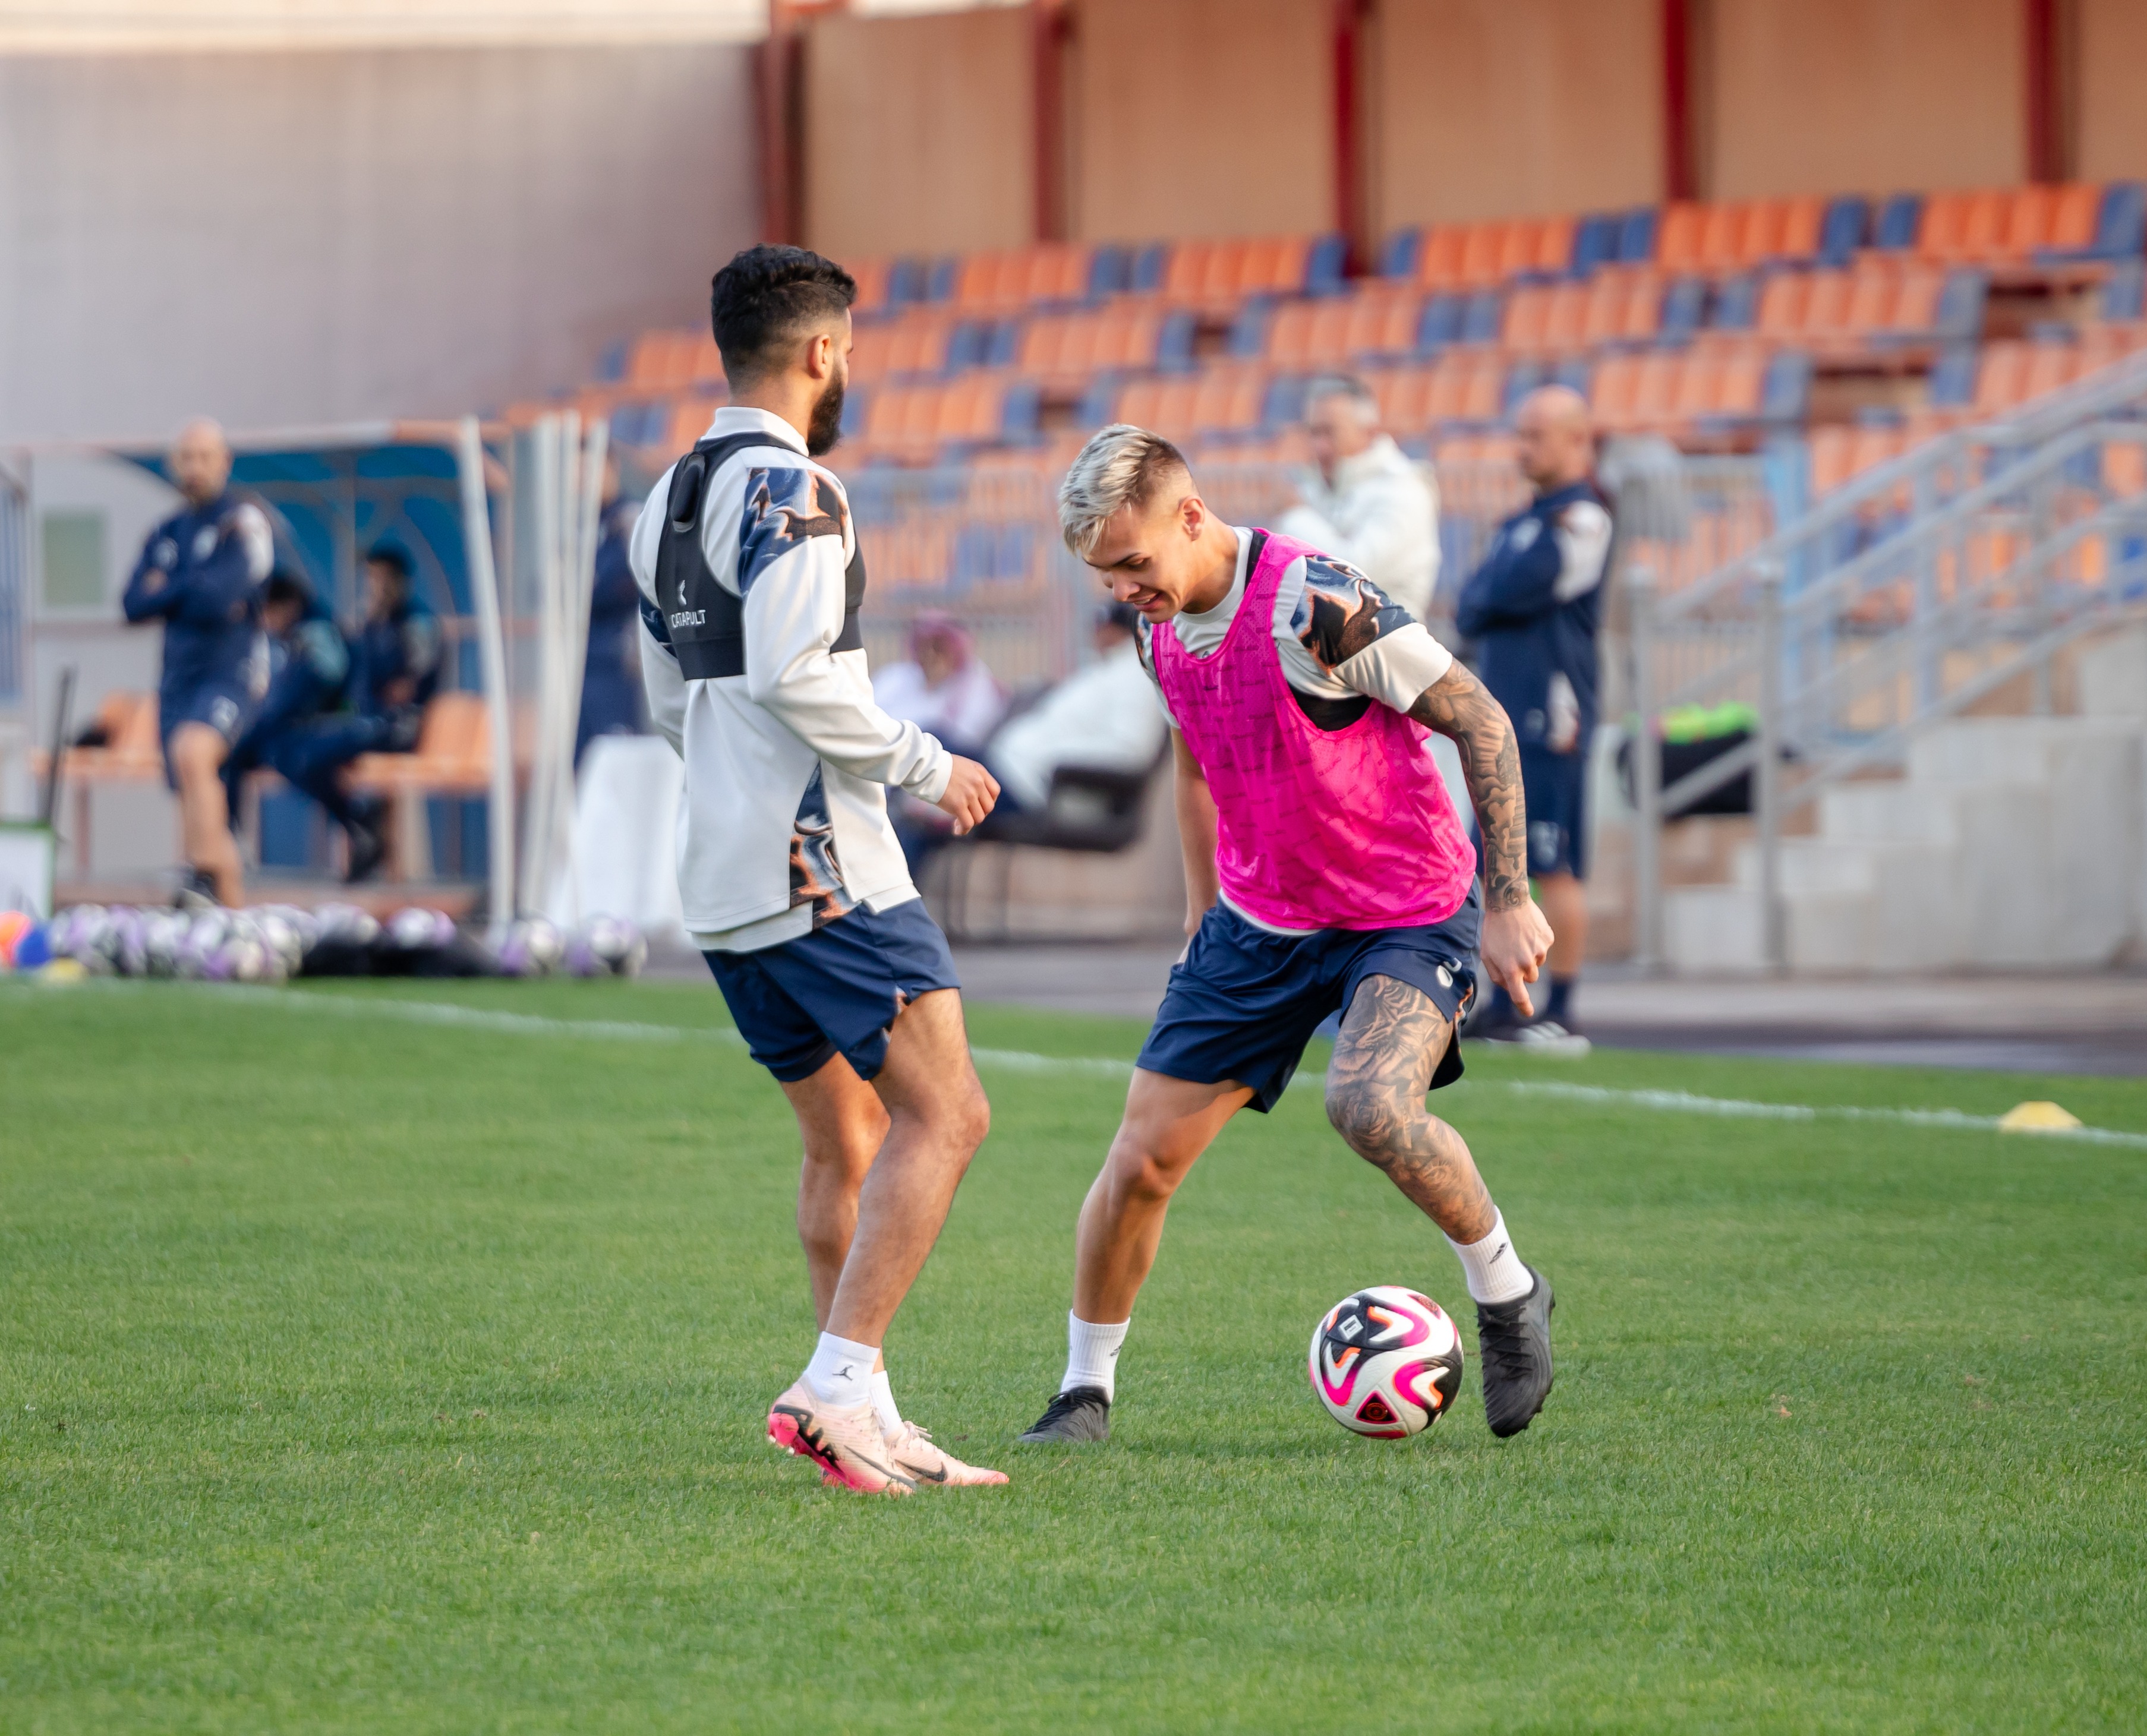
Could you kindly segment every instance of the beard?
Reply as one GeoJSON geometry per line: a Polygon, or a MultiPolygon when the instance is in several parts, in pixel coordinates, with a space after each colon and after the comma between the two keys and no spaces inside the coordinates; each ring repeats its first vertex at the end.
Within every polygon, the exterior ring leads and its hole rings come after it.
{"type": "Polygon", "coordinates": [[[813,407],[806,434],[808,455],[818,458],[831,451],[841,438],[841,423],[845,398],[846,372],[833,378],[813,407]]]}

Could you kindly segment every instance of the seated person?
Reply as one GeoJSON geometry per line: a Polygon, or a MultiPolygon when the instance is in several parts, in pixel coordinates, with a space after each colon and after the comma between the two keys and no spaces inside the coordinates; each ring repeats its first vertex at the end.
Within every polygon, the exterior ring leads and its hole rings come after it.
{"type": "Polygon", "coordinates": [[[411,559],[402,548],[383,543],[366,557],[367,614],[359,633],[350,683],[357,713],[319,719],[305,727],[274,763],[284,777],[323,805],[350,838],[349,883],[362,881],[376,870],[384,853],[378,798],[350,797],[339,783],[343,768],[363,753],[411,753],[417,745],[426,705],[438,688],[442,668],[443,639],[438,616],[414,590],[411,559]]]}
{"type": "Polygon", "coordinates": [[[282,770],[280,760],[301,738],[308,723],[341,706],[351,663],[348,644],[327,609],[303,577],[279,568],[270,574],[263,588],[259,613],[269,653],[267,693],[222,768],[231,813],[238,814],[240,789],[246,773],[264,764],[282,770]]]}
{"type": "Polygon", "coordinates": [[[927,611],[914,618],[909,633],[910,660],[883,667],[873,675],[873,698],[880,707],[898,719],[915,723],[958,754],[973,758],[1006,713],[1006,694],[974,650],[973,636],[958,620],[940,611],[927,611]]]}
{"type": "MultiPolygon", "coordinates": [[[[997,817],[1042,811],[1048,804],[1053,773],[1063,766],[1139,774],[1156,763],[1165,740],[1167,725],[1135,641],[1139,616],[1130,606],[1113,602],[1097,612],[1092,641],[1097,657],[1003,724],[983,751],[981,759],[1001,784],[1000,801],[976,834],[990,838],[997,817]]],[[[914,873],[952,833],[922,816],[904,813],[897,817],[897,833],[914,873]]]]}
{"type": "Polygon", "coordinates": [[[1053,774],[1062,765],[1138,774],[1157,763],[1168,727],[1142,664],[1134,633],[1138,615],[1129,605],[1113,602],[1099,610],[1092,633],[1096,659],[1069,676],[1032,707],[1007,722],[990,741],[983,758],[1002,786],[1000,809],[1040,811],[1048,801],[1053,774]]]}

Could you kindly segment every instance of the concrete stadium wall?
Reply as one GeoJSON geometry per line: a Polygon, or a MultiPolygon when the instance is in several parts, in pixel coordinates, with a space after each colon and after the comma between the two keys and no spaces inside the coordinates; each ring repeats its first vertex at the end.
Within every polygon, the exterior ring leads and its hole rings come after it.
{"type": "Polygon", "coordinates": [[[2083,179],[2147,178],[2147,102],[2142,96],[2142,68],[2147,68],[2147,9],[2136,0],[2074,0],[2077,88],[2075,173],[2083,179]]]}
{"type": "Polygon", "coordinates": [[[646,324],[696,318],[711,271],[758,228],[750,52],[736,45],[0,57],[0,438],[160,436],[193,412],[249,426],[463,412],[586,379],[606,345],[646,324]]]}
{"type": "Polygon", "coordinates": [[[1077,0],[1068,100],[1072,111],[1071,212],[1074,238],[1099,241],[1310,232],[1332,227],[1334,183],[1329,8],[1291,0],[1077,0]]]}
{"type": "Polygon", "coordinates": [[[1699,160],[1703,195],[1730,199],[1807,193],[1964,188],[2018,183],[2028,178],[2022,0],[1715,0],[1697,9],[1695,106],[1702,118],[1699,160]]]}
{"type": "Polygon", "coordinates": [[[811,246],[839,258],[1026,245],[1033,237],[1033,78],[1031,23],[1025,10],[995,9],[906,18],[836,17],[818,21],[805,39],[804,105],[812,122],[804,149],[805,233],[811,246]]]}
{"type": "Polygon", "coordinates": [[[1561,213],[1645,203],[1659,198],[1663,181],[1662,58],[1658,0],[1388,0],[1379,8],[1369,60],[1371,208],[1378,233],[1408,223],[1561,213]]]}

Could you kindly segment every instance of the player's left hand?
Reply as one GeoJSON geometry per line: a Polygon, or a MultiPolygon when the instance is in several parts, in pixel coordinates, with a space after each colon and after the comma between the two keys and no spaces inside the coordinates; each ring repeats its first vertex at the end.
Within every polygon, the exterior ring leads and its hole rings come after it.
{"type": "Polygon", "coordinates": [[[1526,985],[1536,981],[1554,937],[1549,923],[1532,898],[1507,909],[1487,913],[1483,921],[1479,953],[1486,973],[1496,985],[1505,989],[1522,1018],[1532,1018],[1534,1011],[1526,985]]]}

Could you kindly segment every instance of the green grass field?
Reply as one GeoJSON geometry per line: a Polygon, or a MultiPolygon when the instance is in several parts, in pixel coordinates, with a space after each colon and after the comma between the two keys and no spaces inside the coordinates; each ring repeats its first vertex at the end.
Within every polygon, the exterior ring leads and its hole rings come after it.
{"type": "MultiPolygon", "coordinates": [[[[1559,1386],[1534,1429],[1500,1443],[1483,1426],[1464,1287],[1437,1235],[1326,1129],[1315,1091],[1232,1126],[1184,1191],[1124,1355],[1114,1443],[1082,1453],[1011,1448],[1059,1373],[1073,1216],[1116,1118],[1112,1078],[986,1065],[996,1125],[887,1349],[904,1408],[1013,1485],[877,1503],[832,1492],[760,1439],[763,1408],[809,1353],[813,1323],[791,1224],[795,1138],[783,1101],[733,1043],[709,988],[564,984],[353,985],[345,996],[692,1028],[685,1041],[428,1023],[167,984],[0,993],[0,1730],[2040,1730],[2147,1724],[2147,1149],[1879,1121],[1729,1119],[1517,1094],[1523,1063],[1477,1063],[1440,1106],[1469,1138],[1525,1253],[1558,1281],[1559,1386]],[[1305,1387],[1304,1342],[1329,1303],[1373,1281],[1423,1286],[1464,1320],[1473,1360],[1460,1409],[1414,1443],[1360,1442],[1327,1421],[1305,1387]]],[[[2147,1132],[2143,1085],[1624,1055],[1528,1075],[1777,1102],[1994,1110],[2049,1095],[2099,1127],[2147,1132]]],[[[1134,1025],[973,1008],[980,1047],[1129,1058],[1134,1025]]]]}

